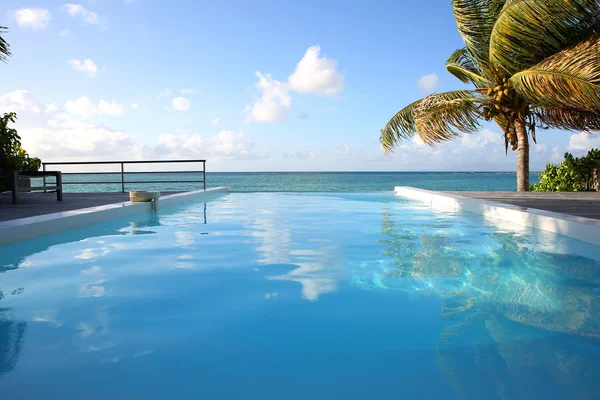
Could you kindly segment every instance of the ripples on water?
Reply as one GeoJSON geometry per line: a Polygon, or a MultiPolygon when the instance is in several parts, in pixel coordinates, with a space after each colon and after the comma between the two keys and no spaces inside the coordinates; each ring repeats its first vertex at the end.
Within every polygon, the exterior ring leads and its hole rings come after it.
{"type": "Polygon", "coordinates": [[[599,398],[600,388],[600,252],[598,247],[552,234],[519,227],[475,215],[441,212],[385,194],[302,195],[298,194],[231,194],[210,202],[163,209],[159,215],[133,217],[0,248],[0,393],[3,398],[42,398],[49,392],[65,398],[294,398],[581,399],[599,398]]]}

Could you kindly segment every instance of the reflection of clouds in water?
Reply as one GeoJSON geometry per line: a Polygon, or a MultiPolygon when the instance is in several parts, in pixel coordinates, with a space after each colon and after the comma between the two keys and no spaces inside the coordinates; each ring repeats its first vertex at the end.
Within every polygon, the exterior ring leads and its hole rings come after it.
{"type": "Polygon", "coordinates": [[[198,268],[194,266],[193,261],[192,263],[193,257],[186,255],[185,255],[178,257],[178,258],[174,266],[175,269],[190,270],[197,270],[198,268]]]}
{"type": "Polygon", "coordinates": [[[62,326],[62,323],[58,319],[57,314],[58,316],[58,310],[42,310],[33,312],[32,321],[37,322],[41,322],[48,323],[56,327],[62,326]]]}
{"type": "Polygon", "coordinates": [[[177,231],[175,232],[176,242],[177,242],[176,246],[185,248],[190,247],[194,244],[194,236],[192,232],[186,231],[177,231]]]}
{"type": "Polygon", "coordinates": [[[134,358],[137,358],[146,356],[154,353],[154,351],[150,350],[144,350],[139,352],[138,352],[133,355],[134,358]]]}
{"type": "Polygon", "coordinates": [[[259,244],[256,246],[256,250],[260,255],[258,262],[266,264],[283,264],[288,263],[290,250],[292,245],[292,234],[291,229],[281,228],[275,219],[263,219],[253,219],[253,227],[252,236],[256,238],[259,244]]]}
{"type": "MultiPolygon", "coordinates": [[[[255,247],[258,254],[258,262],[267,265],[289,265],[298,267],[283,275],[266,277],[270,280],[293,281],[302,285],[302,297],[311,301],[316,301],[323,294],[335,292],[339,281],[343,279],[341,272],[342,267],[341,254],[333,246],[316,249],[298,249],[304,245],[293,241],[293,229],[281,226],[286,223],[283,216],[274,211],[270,211],[259,215],[269,215],[271,218],[252,218],[252,236],[256,241],[255,247]]],[[[326,242],[328,239],[309,238],[307,242],[312,243],[326,242]]],[[[300,239],[302,234],[309,233],[297,233],[300,239]]]]}
{"type": "Polygon", "coordinates": [[[87,351],[92,352],[99,352],[110,349],[114,347],[115,347],[115,343],[111,341],[107,341],[95,344],[91,344],[87,347],[87,351]]]}
{"type": "Polygon", "coordinates": [[[77,324],[76,328],[78,332],[76,336],[81,340],[81,347],[83,351],[90,352],[102,352],[116,346],[115,342],[110,337],[110,320],[107,306],[103,306],[96,309],[94,319],[90,321],[82,321],[77,324]]]}
{"type": "Polygon", "coordinates": [[[84,283],[79,286],[79,297],[102,297],[105,293],[105,288],[103,285],[105,282],[105,275],[102,270],[99,266],[94,266],[81,272],[82,275],[90,276],[91,281],[84,283]]]}
{"type": "Polygon", "coordinates": [[[87,248],[80,251],[80,254],[76,255],[75,258],[78,259],[89,260],[97,258],[101,256],[107,255],[111,251],[110,247],[106,246],[102,246],[98,248],[87,248]]]}
{"type": "Polygon", "coordinates": [[[79,332],[79,336],[83,338],[87,338],[94,335],[101,336],[105,336],[109,334],[110,328],[110,322],[108,314],[108,311],[106,307],[99,307],[95,313],[95,320],[90,322],[91,321],[83,321],[77,324],[77,329],[79,332]]]}
{"type": "Polygon", "coordinates": [[[345,279],[341,271],[343,266],[339,252],[335,248],[329,247],[326,247],[314,250],[293,250],[289,251],[290,263],[299,267],[283,275],[266,277],[271,280],[293,281],[302,284],[302,297],[311,301],[317,301],[320,295],[331,293],[336,291],[338,282],[345,279]]]}
{"type": "Polygon", "coordinates": [[[88,248],[90,249],[85,249],[80,252],[80,254],[76,255],[75,258],[78,259],[83,259],[87,260],[91,259],[96,258],[98,254],[94,251],[95,249],[88,248]]]}

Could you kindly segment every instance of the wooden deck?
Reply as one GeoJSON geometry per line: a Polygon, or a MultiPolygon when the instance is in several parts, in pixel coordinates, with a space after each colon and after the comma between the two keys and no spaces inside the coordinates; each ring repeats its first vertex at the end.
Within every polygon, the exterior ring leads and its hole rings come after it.
{"type": "MultiPolygon", "coordinates": [[[[10,193],[0,194],[0,221],[3,221],[47,214],[104,205],[114,203],[129,201],[129,193],[65,193],[64,198],[62,202],[57,202],[55,193],[23,193],[19,195],[19,204],[15,205],[11,204],[11,197],[10,193]]],[[[161,193],[164,195],[171,194],[175,192],[161,193]]]]}
{"type": "Polygon", "coordinates": [[[561,213],[600,220],[600,192],[571,192],[567,193],[563,192],[538,193],[530,192],[523,193],[513,192],[446,192],[453,194],[462,196],[488,200],[502,203],[516,205],[528,208],[532,208],[561,213]]]}

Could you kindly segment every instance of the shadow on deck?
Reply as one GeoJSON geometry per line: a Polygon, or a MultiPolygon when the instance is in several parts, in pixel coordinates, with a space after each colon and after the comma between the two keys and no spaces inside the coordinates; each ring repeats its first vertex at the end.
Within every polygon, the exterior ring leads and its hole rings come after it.
{"type": "MultiPolygon", "coordinates": [[[[64,198],[62,202],[57,202],[55,193],[22,193],[19,197],[19,204],[15,205],[11,204],[11,197],[10,193],[6,193],[0,194],[0,221],[4,221],[66,211],[122,202],[129,201],[129,193],[102,193],[65,193],[64,198]]],[[[163,195],[172,194],[177,192],[164,192],[163,195]]]]}
{"type": "Polygon", "coordinates": [[[512,192],[446,192],[456,195],[492,201],[524,207],[537,209],[600,220],[600,192],[550,192],[546,193],[528,192],[524,193],[512,192]]]}

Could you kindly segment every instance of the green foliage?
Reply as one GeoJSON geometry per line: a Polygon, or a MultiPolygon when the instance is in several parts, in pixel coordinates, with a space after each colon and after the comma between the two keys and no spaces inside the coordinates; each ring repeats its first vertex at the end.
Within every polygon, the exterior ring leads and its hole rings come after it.
{"type": "Polygon", "coordinates": [[[600,150],[596,149],[591,149],[585,157],[576,158],[571,153],[565,153],[565,159],[558,165],[550,163],[547,165],[545,171],[538,175],[540,181],[532,186],[532,190],[538,192],[572,192],[590,190],[590,184],[592,179],[593,169],[596,168],[600,159],[600,150]]]}
{"type": "Polygon", "coordinates": [[[0,26],[0,61],[6,62],[9,56],[11,55],[9,47],[10,47],[8,43],[3,39],[2,34],[6,33],[6,27],[2,26],[0,26]]]}
{"type": "Polygon", "coordinates": [[[30,157],[27,153],[21,146],[21,139],[16,130],[8,125],[16,122],[16,114],[12,112],[3,115],[0,119],[0,153],[2,153],[0,160],[0,171],[21,171],[25,172],[38,171],[41,166],[41,160],[36,157],[30,157]]]}

